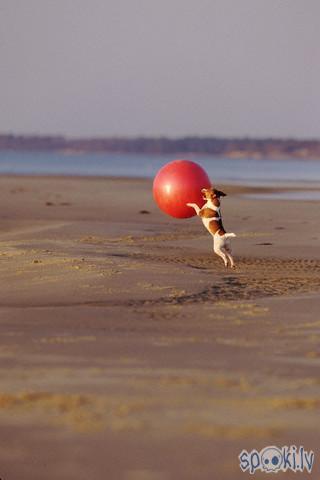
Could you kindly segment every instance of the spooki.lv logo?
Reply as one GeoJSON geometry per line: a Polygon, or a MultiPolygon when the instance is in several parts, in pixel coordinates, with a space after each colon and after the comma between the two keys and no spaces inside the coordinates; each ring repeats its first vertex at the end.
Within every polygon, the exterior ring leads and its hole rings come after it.
{"type": "Polygon", "coordinates": [[[286,472],[288,470],[299,472],[306,471],[307,473],[311,473],[314,461],[314,451],[306,451],[303,446],[298,447],[294,446],[279,448],[275,446],[269,446],[264,448],[259,453],[256,449],[249,452],[246,450],[242,450],[239,457],[241,471],[253,474],[258,470],[268,473],[276,473],[280,471],[286,472]]]}

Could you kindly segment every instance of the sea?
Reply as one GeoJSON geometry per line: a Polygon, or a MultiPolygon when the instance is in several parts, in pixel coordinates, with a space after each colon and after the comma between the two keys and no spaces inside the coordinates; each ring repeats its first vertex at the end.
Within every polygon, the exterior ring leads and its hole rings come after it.
{"type": "MultiPolygon", "coordinates": [[[[180,155],[109,153],[79,153],[0,151],[0,174],[21,175],[51,175],[74,176],[103,176],[153,178],[162,166],[175,159],[188,159],[196,162],[204,168],[215,185],[224,184],[236,184],[249,186],[286,187],[286,191],[275,194],[283,198],[293,195],[296,199],[297,193],[290,193],[290,188],[300,187],[300,196],[304,199],[320,199],[320,160],[316,159],[279,158],[279,159],[230,158],[196,154],[180,155]]],[[[264,194],[267,198],[269,194],[264,194]]]]}

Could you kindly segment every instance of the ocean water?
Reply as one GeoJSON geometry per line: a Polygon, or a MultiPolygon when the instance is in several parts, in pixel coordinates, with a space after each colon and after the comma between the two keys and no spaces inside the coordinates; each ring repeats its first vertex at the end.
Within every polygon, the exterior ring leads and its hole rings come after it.
{"type": "Polygon", "coordinates": [[[280,191],[276,192],[264,193],[257,193],[247,194],[241,195],[244,197],[249,199],[272,200],[284,200],[307,201],[320,201],[320,190],[313,190],[305,189],[307,190],[280,191]]]}
{"type": "Polygon", "coordinates": [[[171,155],[105,153],[101,154],[71,154],[44,152],[22,152],[0,151],[0,174],[49,175],[110,176],[140,177],[153,178],[159,169],[168,162],[178,158],[193,160],[202,166],[206,171],[214,184],[227,183],[256,186],[289,186],[304,185],[309,188],[320,188],[320,160],[296,159],[255,159],[243,158],[237,159],[199,155],[185,155],[181,156],[171,155]]]}

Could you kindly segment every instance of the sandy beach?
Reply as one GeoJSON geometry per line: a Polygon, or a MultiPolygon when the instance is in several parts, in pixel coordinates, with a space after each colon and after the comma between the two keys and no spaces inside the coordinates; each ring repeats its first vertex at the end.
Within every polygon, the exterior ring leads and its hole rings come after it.
{"type": "MultiPolygon", "coordinates": [[[[224,225],[238,236],[232,243],[237,265],[235,270],[225,269],[221,260],[212,251],[212,241],[198,218],[178,220],[165,216],[152,201],[152,181],[142,179],[0,176],[1,221],[0,277],[1,379],[0,406],[1,443],[0,450],[0,478],[4,480],[180,480],[239,479],[245,477],[239,467],[238,455],[242,449],[260,449],[268,445],[302,445],[317,455],[312,475],[300,474],[299,478],[318,478],[320,471],[317,457],[320,396],[320,318],[319,201],[277,201],[246,198],[245,194],[272,191],[267,189],[219,185],[228,195],[223,204],[224,225]]],[[[279,478],[297,478],[294,473],[279,474],[279,478]]],[[[264,478],[266,474],[257,472],[254,478],[264,478]]]]}

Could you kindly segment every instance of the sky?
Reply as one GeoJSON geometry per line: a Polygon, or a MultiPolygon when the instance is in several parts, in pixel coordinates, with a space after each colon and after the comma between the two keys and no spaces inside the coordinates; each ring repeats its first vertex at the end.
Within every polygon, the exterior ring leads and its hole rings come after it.
{"type": "Polygon", "coordinates": [[[319,0],[0,0],[0,132],[24,134],[61,134],[73,137],[88,136],[165,136],[173,137],[193,135],[320,138],[320,4],[319,0]]]}

